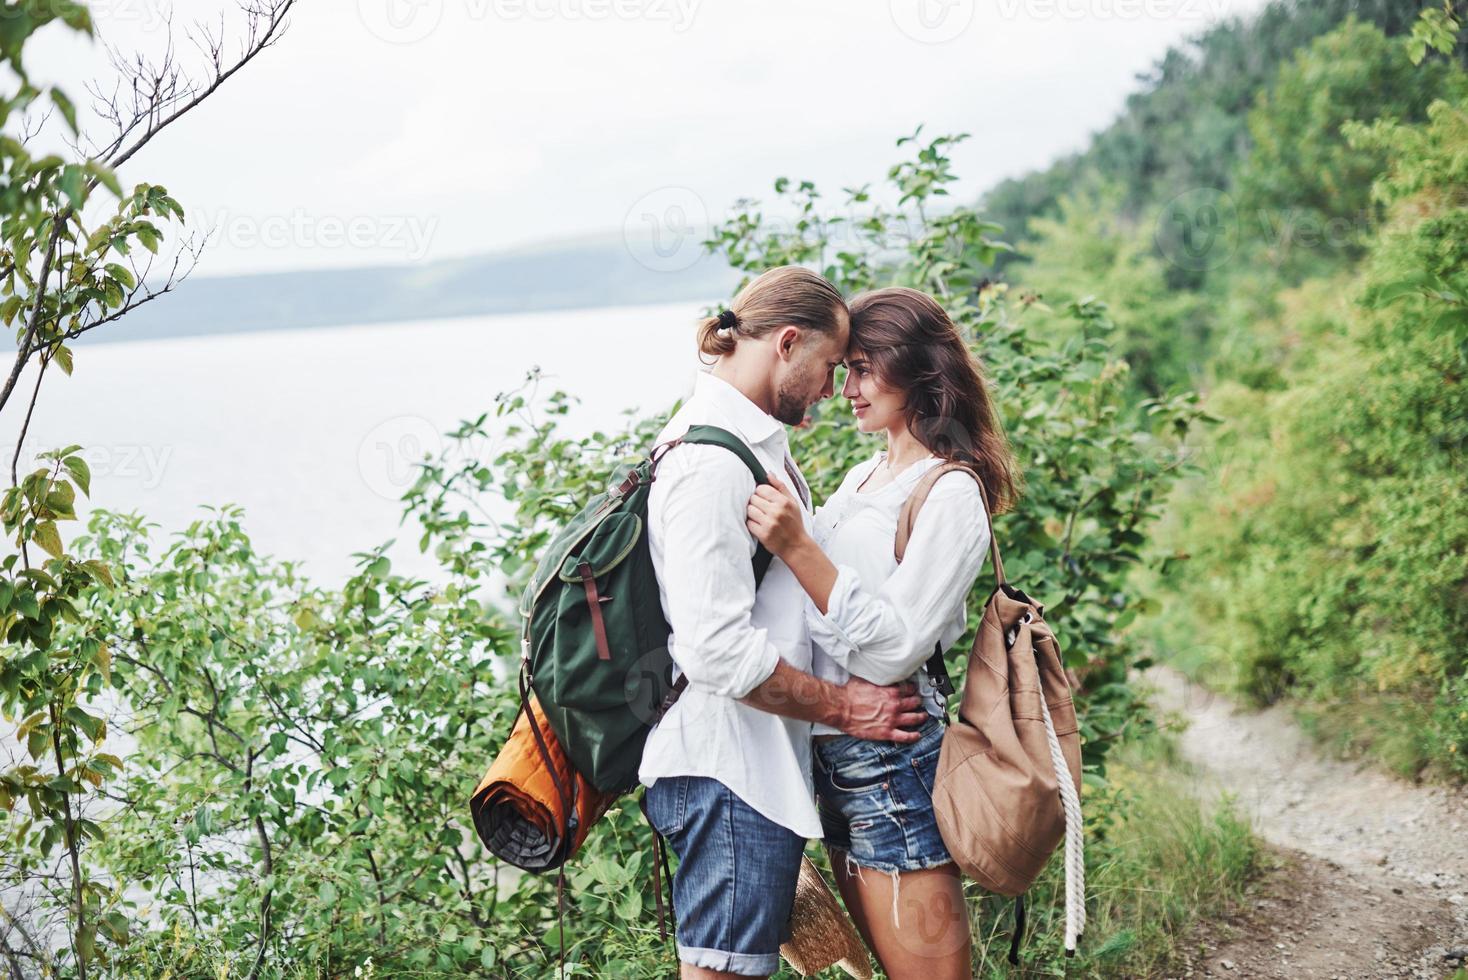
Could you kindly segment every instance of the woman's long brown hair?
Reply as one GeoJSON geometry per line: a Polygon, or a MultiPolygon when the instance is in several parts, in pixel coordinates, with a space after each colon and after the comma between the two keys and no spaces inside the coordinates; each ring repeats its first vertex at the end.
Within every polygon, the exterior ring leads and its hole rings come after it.
{"type": "Polygon", "coordinates": [[[1019,482],[1015,460],[994,408],[983,370],[944,309],[926,293],[905,287],[891,287],[862,293],[849,303],[851,319],[851,352],[866,358],[880,386],[904,393],[906,423],[918,441],[940,458],[965,463],[975,468],[987,492],[990,514],[1000,514],[1011,508],[1019,496],[1019,482]]]}

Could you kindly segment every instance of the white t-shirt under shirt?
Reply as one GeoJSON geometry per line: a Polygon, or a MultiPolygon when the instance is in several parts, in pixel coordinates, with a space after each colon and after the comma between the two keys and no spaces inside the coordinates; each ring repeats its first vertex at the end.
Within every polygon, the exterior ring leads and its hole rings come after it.
{"type": "MultiPolygon", "coordinates": [[[[876,684],[887,684],[911,678],[918,684],[927,711],[938,716],[943,710],[931,680],[921,668],[939,643],[946,652],[966,630],[966,600],[984,564],[990,536],[978,483],[965,473],[946,473],[933,487],[916,522],[901,565],[896,562],[894,546],[899,511],[924,473],[943,462],[937,457],[924,458],[902,470],[890,484],[859,494],[856,488],[885,460],[886,452],[852,468],[837,491],[815,511],[812,535],[839,571],[824,615],[807,599],[806,616],[812,643],[812,674],[841,685],[853,674],[876,684]]],[[[835,734],[839,730],[817,723],[812,734],[835,734]]]]}

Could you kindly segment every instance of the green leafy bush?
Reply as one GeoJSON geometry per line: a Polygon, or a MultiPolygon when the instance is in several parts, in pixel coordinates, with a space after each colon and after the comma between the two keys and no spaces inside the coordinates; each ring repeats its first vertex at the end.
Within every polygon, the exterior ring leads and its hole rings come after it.
{"type": "Polygon", "coordinates": [[[1387,121],[1347,127],[1353,146],[1391,161],[1373,193],[1391,216],[1371,239],[1363,265],[1284,294],[1280,319],[1259,332],[1281,338],[1274,383],[1264,390],[1234,383],[1211,394],[1209,407],[1229,420],[1208,449],[1209,477],[1183,486],[1174,519],[1177,546],[1192,557],[1175,568],[1177,594],[1162,642],[1195,650],[1201,665],[1265,701],[1293,692],[1320,703],[1309,711],[1321,732],[1358,749],[1367,749],[1409,776],[1428,766],[1461,779],[1468,774],[1468,666],[1461,640],[1468,628],[1468,385],[1468,193],[1468,101],[1436,101],[1423,125],[1387,121]]]}
{"type": "MultiPolygon", "coordinates": [[[[545,976],[564,941],[571,975],[660,976],[669,961],[648,906],[650,836],[630,798],[604,820],[569,870],[571,912],[558,933],[553,880],[521,875],[492,861],[467,827],[467,795],[512,725],[518,625],[506,610],[553,528],[648,449],[663,416],[628,417],[610,431],[574,439],[560,427],[573,398],[542,390],[533,371],[523,389],[499,396],[491,413],[463,423],[404,498],[405,514],[441,567],[433,583],[396,575],[381,546],[358,555],[358,572],[337,589],[312,585],[291,565],[256,553],[234,508],[212,510],[163,547],[140,516],[97,512],[75,548],[112,575],[80,592],[75,621],[59,624],[56,642],[67,649],[91,636],[106,644],[109,669],[95,682],[112,728],[131,739],[86,818],[96,837],[81,855],[112,934],[98,937],[93,958],[115,974],[238,975],[545,976]],[[475,451],[493,434],[494,459],[475,451]]],[[[898,281],[939,294],[988,368],[1028,485],[1021,507],[996,521],[1010,576],[1045,603],[1071,666],[1085,679],[1080,701],[1093,866],[1113,860],[1107,841],[1126,820],[1127,799],[1106,777],[1108,750],[1150,730],[1147,708],[1126,677],[1139,658],[1126,627],[1152,605],[1126,582],[1181,463],[1180,445],[1201,411],[1192,395],[1126,408],[1126,368],[1113,351],[1107,307],[1092,298],[1070,304],[1063,340],[1030,330],[1032,300],[984,283],[979,270],[1003,247],[973,210],[936,208],[952,176],[945,149],[959,138],[911,139],[912,154],[888,173],[903,200],[895,212],[876,212],[852,234],[819,209],[816,188],[800,184],[808,221],[772,230],[752,206],[716,232],[710,244],[750,270],[800,257],[815,261],[846,290],[898,281]]],[[[832,402],[818,406],[794,443],[821,496],[874,447],[832,402]]],[[[1030,957],[1038,969],[1058,956],[1054,870],[1039,887],[1030,957]]],[[[0,824],[16,854],[37,848],[23,804],[0,824]]],[[[1005,904],[974,896],[979,935],[1007,929],[1005,904]]],[[[982,578],[975,588],[973,612],[990,587],[982,578]]]]}

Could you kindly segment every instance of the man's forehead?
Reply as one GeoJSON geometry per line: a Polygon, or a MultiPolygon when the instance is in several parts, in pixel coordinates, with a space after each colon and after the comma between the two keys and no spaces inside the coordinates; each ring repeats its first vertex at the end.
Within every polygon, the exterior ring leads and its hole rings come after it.
{"type": "Polygon", "coordinates": [[[836,332],[823,333],[824,354],[829,362],[838,363],[844,356],[849,343],[849,335],[846,331],[836,332]]]}

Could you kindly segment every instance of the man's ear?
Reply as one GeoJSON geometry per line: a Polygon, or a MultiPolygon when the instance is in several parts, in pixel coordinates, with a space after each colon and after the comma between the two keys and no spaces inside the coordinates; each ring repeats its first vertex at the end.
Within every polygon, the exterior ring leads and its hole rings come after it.
{"type": "Polygon", "coordinates": [[[801,329],[797,326],[792,324],[781,328],[777,334],[776,344],[779,357],[785,361],[790,361],[793,357],[793,351],[798,344],[801,336],[801,329]]]}

